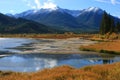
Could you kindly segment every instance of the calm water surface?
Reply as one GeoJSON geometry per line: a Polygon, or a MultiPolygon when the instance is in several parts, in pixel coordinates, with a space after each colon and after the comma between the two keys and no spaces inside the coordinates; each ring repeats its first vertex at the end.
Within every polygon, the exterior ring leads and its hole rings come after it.
{"type": "MultiPolygon", "coordinates": [[[[4,70],[7,71],[5,70],[20,72],[32,72],[40,70],[46,68],[51,68],[57,66],[68,65],[78,68],[83,67],[88,65],[103,64],[107,64],[115,62],[119,62],[120,60],[120,56],[116,55],[105,55],[89,54],[44,54],[40,53],[42,54],[15,54],[3,57],[0,58],[0,70],[4,70]]],[[[0,51],[7,51],[16,52],[16,53],[20,51],[13,49],[9,49],[17,46],[21,46],[25,44],[32,43],[33,43],[37,42],[38,40],[30,39],[11,38],[0,38],[0,51]]],[[[0,52],[1,55],[3,53],[1,52],[0,52]]],[[[43,41],[41,40],[39,40],[41,42],[43,41]]]]}

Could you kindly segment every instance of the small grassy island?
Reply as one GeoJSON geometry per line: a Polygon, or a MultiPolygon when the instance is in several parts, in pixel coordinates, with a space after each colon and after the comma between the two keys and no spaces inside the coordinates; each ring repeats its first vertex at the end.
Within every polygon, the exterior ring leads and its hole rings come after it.
{"type": "Polygon", "coordinates": [[[82,46],[81,45],[80,50],[85,51],[93,51],[103,53],[117,54],[120,54],[120,44],[119,46],[120,42],[120,36],[114,33],[110,35],[107,34],[103,36],[99,35],[96,37],[96,36],[90,39],[92,40],[100,42],[99,43],[86,46],[82,46]]]}

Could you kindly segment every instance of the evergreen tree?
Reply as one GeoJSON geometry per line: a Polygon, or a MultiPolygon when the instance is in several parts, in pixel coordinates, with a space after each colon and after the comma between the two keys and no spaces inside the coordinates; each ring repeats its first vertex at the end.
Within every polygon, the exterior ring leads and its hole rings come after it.
{"type": "Polygon", "coordinates": [[[104,10],[104,12],[101,23],[100,28],[100,34],[104,35],[105,34],[109,32],[111,33],[115,31],[115,25],[114,20],[110,14],[107,14],[104,10]]]}
{"type": "Polygon", "coordinates": [[[117,22],[115,30],[118,34],[120,31],[120,22],[117,22]]]}
{"type": "Polygon", "coordinates": [[[100,34],[104,34],[105,32],[105,22],[106,12],[104,12],[101,23],[100,28],[100,34]]]}
{"type": "Polygon", "coordinates": [[[100,28],[100,34],[104,34],[108,32],[108,26],[110,26],[106,23],[109,23],[109,19],[108,15],[104,10],[104,12],[101,23],[100,28]]]}
{"type": "Polygon", "coordinates": [[[111,20],[110,25],[110,33],[115,32],[115,26],[114,19],[113,18],[109,19],[111,20]]]}

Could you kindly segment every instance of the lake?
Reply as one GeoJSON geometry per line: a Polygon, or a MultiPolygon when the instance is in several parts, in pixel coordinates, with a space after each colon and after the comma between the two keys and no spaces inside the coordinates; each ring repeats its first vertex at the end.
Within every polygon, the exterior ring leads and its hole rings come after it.
{"type": "Polygon", "coordinates": [[[48,40],[34,39],[30,39],[14,38],[0,38],[0,55],[3,55],[4,52],[5,56],[0,58],[0,70],[4,71],[8,71],[25,72],[33,72],[47,68],[52,68],[57,66],[68,65],[73,67],[78,68],[90,65],[101,64],[109,64],[115,62],[119,62],[120,60],[120,56],[116,55],[104,54],[98,53],[100,54],[92,54],[90,51],[89,54],[48,54],[50,53],[46,54],[40,52],[38,55],[38,53],[30,54],[21,54],[23,49],[19,49],[15,48],[20,46],[22,47],[27,46],[31,46],[31,44],[40,43],[44,43],[51,42],[48,40]],[[8,53],[8,52],[12,54],[6,54],[8,53]],[[11,53],[15,53],[13,54],[11,53]]]}

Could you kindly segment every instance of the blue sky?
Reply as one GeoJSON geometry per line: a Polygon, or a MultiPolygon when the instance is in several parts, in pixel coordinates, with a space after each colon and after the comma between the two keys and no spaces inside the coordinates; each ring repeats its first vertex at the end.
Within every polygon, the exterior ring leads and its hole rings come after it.
{"type": "Polygon", "coordinates": [[[49,7],[51,8],[57,6],[62,7],[60,8],[72,9],[79,10],[84,9],[90,7],[98,7],[105,10],[109,13],[115,16],[116,16],[120,17],[120,0],[4,0],[0,1],[0,12],[5,14],[6,13],[11,13],[13,14],[18,13],[31,9],[36,9],[45,8],[49,8],[49,7]]]}

